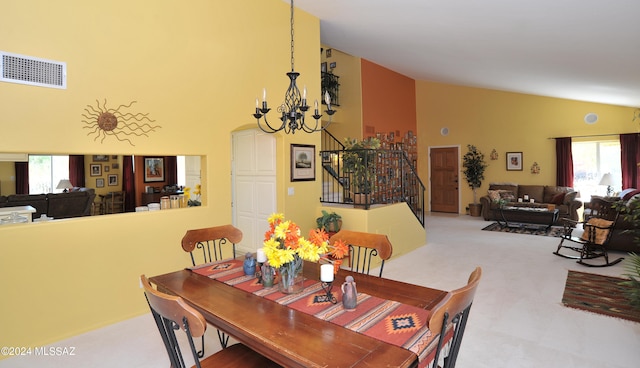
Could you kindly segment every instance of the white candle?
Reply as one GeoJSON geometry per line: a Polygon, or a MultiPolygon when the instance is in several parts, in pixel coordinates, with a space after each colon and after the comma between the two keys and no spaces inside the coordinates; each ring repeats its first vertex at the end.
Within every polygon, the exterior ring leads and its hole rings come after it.
{"type": "Polygon", "coordinates": [[[325,91],[325,101],[328,106],[330,106],[331,100],[330,96],[328,92],[329,91],[325,91]]]}
{"type": "Polygon", "coordinates": [[[317,112],[318,109],[318,102],[317,98],[314,102],[314,107],[317,112]]]}
{"type": "Polygon", "coordinates": [[[265,263],[267,260],[266,254],[262,248],[258,248],[256,254],[256,259],[258,263],[265,263]]]}
{"type": "Polygon", "coordinates": [[[266,88],[263,88],[263,101],[266,101],[266,88]]]}
{"type": "Polygon", "coordinates": [[[305,99],[307,98],[307,91],[306,84],[303,89],[303,93],[302,98],[305,99]]]}
{"type": "Polygon", "coordinates": [[[331,264],[324,264],[320,266],[321,273],[320,271],[320,280],[323,282],[333,282],[334,278],[334,266],[331,264]]]}
{"type": "Polygon", "coordinates": [[[259,108],[259,101],[257,97],[256,100],[256,108],[259,108]]]}

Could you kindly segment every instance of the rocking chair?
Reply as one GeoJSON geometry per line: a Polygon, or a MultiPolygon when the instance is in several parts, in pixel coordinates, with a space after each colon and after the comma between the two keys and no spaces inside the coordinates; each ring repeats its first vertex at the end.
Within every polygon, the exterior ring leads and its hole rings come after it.
{"type": "Polygon", "coordinates": [[[579,222],[568,219],[563,219],[563,235],[556,251],[553,253],[559,256],[572,259],[577,259],[577,263],[591,267],[603,267],[615,265],[625,258],[618,258],[610,263],[608,252],[608,244],[611,238],[615,224],[619,214],[616,210],[611,207],[611,203],[597,198],[592,198],[591,205],[591,213],[587,216],[582,224],[584,232],[581,236],[574,236],[573,231],[579,222]],[[588,263],[584,261],[599,258],[603,257],[605,262],[600,264],[588,263]],[[580,254],[569,255],[560,253],[562,248],[568,249],[580,254]],[[566,240],[569,244],[564,244],[566,240]]]}

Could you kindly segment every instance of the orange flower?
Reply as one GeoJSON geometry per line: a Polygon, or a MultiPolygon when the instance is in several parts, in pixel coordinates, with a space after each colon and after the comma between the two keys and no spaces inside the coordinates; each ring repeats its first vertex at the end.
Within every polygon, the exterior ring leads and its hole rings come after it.
{"type": "Polygon", "coordinates": [[[349,250],[347,244],[341,239],[334,242],[333,247],[332,255],[337,259],[341,259],[345,257],[344,256],[348,254],[349,250]]]}

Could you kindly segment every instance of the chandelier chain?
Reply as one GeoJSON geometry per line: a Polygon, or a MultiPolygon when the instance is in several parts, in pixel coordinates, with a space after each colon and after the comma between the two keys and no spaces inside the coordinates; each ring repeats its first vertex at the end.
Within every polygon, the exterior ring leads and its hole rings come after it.
{"type": "Polygon", "coordinates": [[[291,43],[291,71],[294,71],[294,9],[293,0],[291,0],[290,15],[290,23],[291,43]]]}

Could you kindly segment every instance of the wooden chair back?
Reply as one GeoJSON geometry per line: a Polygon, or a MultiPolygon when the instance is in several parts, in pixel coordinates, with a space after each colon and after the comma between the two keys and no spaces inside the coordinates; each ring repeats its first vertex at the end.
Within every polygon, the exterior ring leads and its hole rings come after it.
{"type": "Polygon", "coordinates": [[[383,270],[385,261],[389,259],[392,255],[393,249],[392,245],[386,235],[352,231],[348,230],[341,230],[330,238],[330,243],[340,240],[344,241],[349,246],[349,252],[348,261],[351,271],[369,274],[373,258],[378,256],[381,261],[380,268],[379,277],[382,277],[383,270]]]}
{"type": "Polygon", "coordinates": [[[188,230],[183,237],[181,243],[183,250],[190,253],[193,266],[204,263],[220,260],[222,259],[222,250],[224,245],[228,243],[232,245],[233,258],[236,258],[236,244],[242,240],[243,236],[241,230],[229,224],[227,225],[217,226],[199,229],[188,230]],[[202,258],[198,257],[197,258],[203,262],[197,262],[193,252],[197,249],[202,250],[202,258]]]}
{"type": "Polygon", "coordinates": [[[140,278],[151,311],[166,348],[172,368],[186,368],[190,365],[185,364],[185,358],[182,353],[174,331],[181,330],[185,332],[194,363],[194,367],[201,368],[213,367],[220,368],[234,368],[238,367],[255,368],[263,368],[280,367],[277,364],[242,344],[235,344],[224,348],[200,361],[201,356],[196,350],[193,338],[202,337],[206,330],[207,324],[202,314],[188,304],[180,297],[165,294],[154,289],[144,274],[140,278]]]}
{"type": "Polygon", "coordinates": [[[117,191],[108,193],[103,197],[104,201],[103,210],[105,214],[121,213],[125,212],[125,191],[117,191]]]}
{"type": "Polygon", "coordinates": [[[612,207],[613,203],[603,198],[593,196],[591,199],[589,205],[589,213],[585,217],[585,223],[589,218],[595,217],[611,221],[615,220],[619,212],[612,207]]]}
{"type": "Polygon", "coordinates": [[[428,326],[432,333],[439,333],[439,338],[435,358],[436,365],[443,345],[449,323],[453,324],[453,336],[450,343],[449,353],[445,360],[444,368],[454,368],[471,306],[482,274],[482,269],[477,267],[470,275],[467,285],[452,291],[431,311],[428,326]]]}

